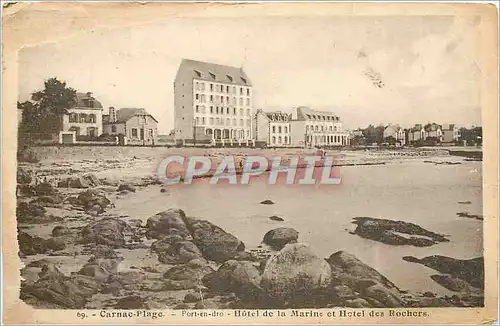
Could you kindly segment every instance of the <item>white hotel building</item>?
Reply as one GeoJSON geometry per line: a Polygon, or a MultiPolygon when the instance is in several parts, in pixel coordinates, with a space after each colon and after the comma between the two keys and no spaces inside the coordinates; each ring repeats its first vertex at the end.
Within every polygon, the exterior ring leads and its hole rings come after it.
{"type": "Polygon", "coordinates": [[[325,147],[344,146],[349,145],[349,133],[343,130],[342,122],[339,117],[332,112],[324,111],[320,111],[301,106],[293,109],[292,115],[280,112],[270,112],[268,113],[258,110],[255,116],[255,133],[256,141],[266,141],[268,146],[273,147],[325,147]]]}
{"type": "Polygon", "coordinates": [[[253,90],[250,80],[242,68],[233,67],[198,61],[183,59],[178,70],[174,84],[174,117],[175,137],[176,141],[206,141],[228,143],[241,143],[253,140],[252,127],[252,120],[253,90]]]}

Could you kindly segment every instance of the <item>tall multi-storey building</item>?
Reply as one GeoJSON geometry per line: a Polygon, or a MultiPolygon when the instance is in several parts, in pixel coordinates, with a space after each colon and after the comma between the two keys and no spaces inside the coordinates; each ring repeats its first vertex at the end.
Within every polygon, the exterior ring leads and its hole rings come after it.
{"type": "Polygon", "coordinates": [[[343,131],[342,122],[338,116],[331,112],[315,110],[307,107],[302,106],[294,109],[292,114],[291,125],[291,134],[292,146],[309,147],[340,146],[349,145],[349,132],[343,131]]]}
{"type": "Polygon", "coordinates": [[[253,91],[251,82],[242,68],[233,67],[198,61],[183,59],[178,70],[174,84],[174,115],[175,137],[176,141],[197,140],[203,139],[215,141],[240,142],[253,140],[252,129],[252,117],[253,91]]]}

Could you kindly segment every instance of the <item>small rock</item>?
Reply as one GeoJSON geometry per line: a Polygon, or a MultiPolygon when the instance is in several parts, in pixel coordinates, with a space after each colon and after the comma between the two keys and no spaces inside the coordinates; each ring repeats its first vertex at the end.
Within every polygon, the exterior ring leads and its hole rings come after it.
{"type": "Polygon", "coordinates": [[[160,192],[162,193],[166,193],[168,191],[164,188],[161,188],[160,192]]]}
{"type": "Polygon", "coordinates": [[[274,215],[268,218],[271,220],[276,221],[284,221],[284,219],[278,216],[274,215]]]}
{"type": "Polygon", "coordinates": [[[200,301],[195,304],[194,309],[218,309],[219,307],[219,305],[213,301],[211,300],[202,300],[204,301],[200,301]]]}
{"type": "Polygon", "coordinates": [[[260,204],[271,205],[275,203],[271,200],[267,199],[262,201],[261,200],[260,204]]]}
{"type": "Polygon", "coordinates": [[[202,294],[197,292],[190,292],[189,294],[188,292],[184,298],[184,302],[189,303],[201,301],[203,298],[202,294]]]}
{"type": "Polygon", "coordinates": [[[141,297],[136,295],[132,295],[124,298],[119,299],[116,305],[115,304],[115,309],[139,309],[146,308],[145,305],[144,301],[141,297]]]}
{"type": "Polygon", "coordinates": [[[118,187],[117,191],[120,192],[124,191],[131,192],[136,192],[136,188],[133,186],[129,184],[122,184],[118,187]]]}

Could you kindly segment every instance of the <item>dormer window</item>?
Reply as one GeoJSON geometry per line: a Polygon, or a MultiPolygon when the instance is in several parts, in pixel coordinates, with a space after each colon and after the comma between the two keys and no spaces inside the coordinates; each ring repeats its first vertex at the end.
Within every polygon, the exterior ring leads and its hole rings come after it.
{"type": "Polygon", "coordinates": [[[215,80],[216,76],[213,72],[209,72],[210,75],[213,80],[215,80]]]}
{"type": "Polygon", "coordinates": [[[232,82],[233,82],[233,77],[229,75],[226,75],[229,81],[232,82]]]}
{"type": "Polygon", "coordinates": [[[240,77],[244,84],[247,84],[247,82],[246,78],[242,77],[240,77]]]}
{"type": "Polygon", "coordinates": [[[196,70],[194,70],[195,73],[198,78],[202,78],[200,77],[202,76],[200,71],[196,70]]]}

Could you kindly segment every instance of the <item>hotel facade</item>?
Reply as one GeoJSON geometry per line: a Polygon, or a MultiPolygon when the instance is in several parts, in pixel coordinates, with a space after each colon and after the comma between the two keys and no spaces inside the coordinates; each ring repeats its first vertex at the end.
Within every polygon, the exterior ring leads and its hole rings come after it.
{"type": "Polygon", "coordinates": [[[265,112],[259,109],[255,116],[255,129],[256,141],[266,141],[268,146],[273,147],[325,147],[344,146],[349,145],[349,133],[343,130],[342,122],[339,117],[332,112],[315,110],[301,105],[300,107],[294,108],[292,113],[288,114],[280,112],[265,112]]]}
{"type": "Polygon", "coordinates": [[[253,140],[252,123],[253,88],[250,80],[242,68],[233,67],[198,61],[183,59],[178,70],[174,84],[174,126],[176,141],[199,141],[243,144],[253,140]]]}

